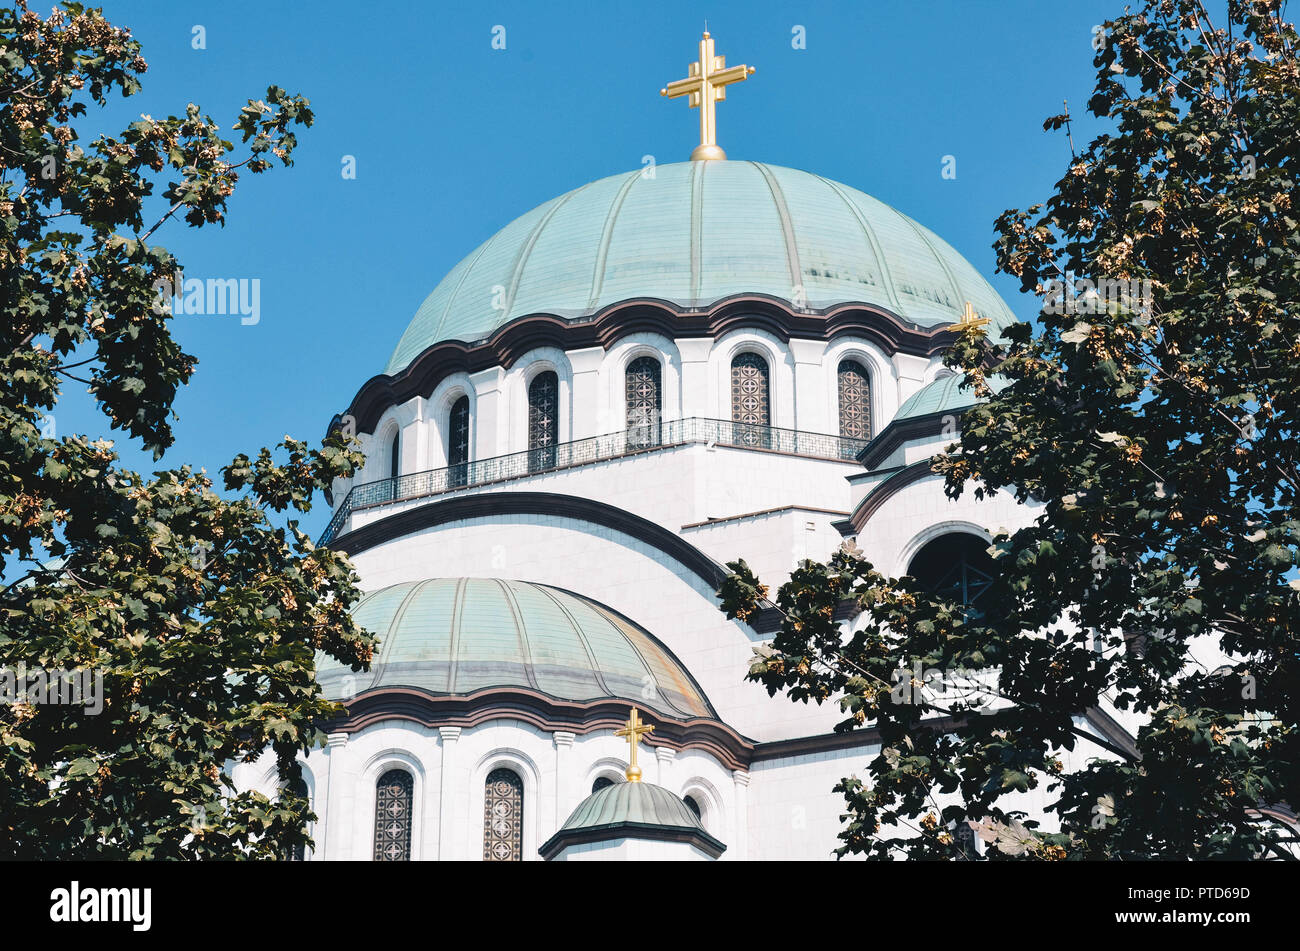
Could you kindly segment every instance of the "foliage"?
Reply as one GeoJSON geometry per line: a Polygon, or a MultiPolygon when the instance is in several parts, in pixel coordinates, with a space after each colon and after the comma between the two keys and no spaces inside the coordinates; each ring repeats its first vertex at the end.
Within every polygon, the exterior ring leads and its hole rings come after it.
{"type": "Polygon", "coordinates": [[[355,627],[347,610],[359,594],[347,558],[314,546],[292,519],[274,525],[272,514],[310,510],[312,496],[361,463],[355,448],[333,438],[317,450],[292,439],[222,469],[221,493],[209,477],[186,466],[144,476],[121,468],[111,442],[77,434],[55,437],[47,423],[67,380],[86,385],[110,424],[160,457],[173,440],[171,405],[196,363],[172,338],[163,285],[180,267],[169,251],[148,241],[163,224],[180,217],[194,228],[222,222],[240,175],[292,164],[296,126],[313,122],[307,101],[273,86],[262,101],[249,101],[234,123],[245,157],[193,103],[182,117],[140,118],[116,137],[100,136],[83,146],[74,126],[113,94],[134,95],[146,68],[136,41],[97,12],[71,2],[44,19],[19,3],[0,13],[0,278],[6,315],[0,338],[0,566],[10,583],[0,591],[0,666],[20,688],[24,671],[88,671],[102,677],[102,706],[18,702],[0,706],[0,857],[129,858],[280,856],[307,842],[308,803],[297,795],[232,794],[228,765],[272,749],[282,786],[301,778],[295,758],[321,740],[320,726],[341,709],[323,698],[313,676],[317,650],[359,668],[370,660],[373,640],[355,627]],[[166,207],[147,229],[146,210],[159,186],[166,207]]]}
{"type": "MultiPolygon", "coordinates": [[[[1298,599],[1300,366],[1300,233],[1296,213],[1300,76],[1295,30],[1281,19],[1278,2],[1230,2],[1225,24],[1215,27],[1197,0],[1152,0],[1108,23],[1089,109],[1109,129],[1076,154],[1046,204],[1003,214],[997,222],[998,267],[1044,298],[1037,325],[1017,324],[995,343],[972,328],[961,331],[947,359],[984,400],[966,414],[958,442],[933,461],[950,495],[1008,493],[1032,508],[1031,524],[993,539],[998,578],[975,613],[904,580],[883,577],[850,548],[823,564],[804,562],[775,596],[784,623],[749,676],[798,700],[839,700],[848,715],[842,729],[874,724],[883,740],[867,779],[848,777],[838,786],[848,805],[841,852],[931,858],[961,856],[951,833],[957,822],[977,822],[994,858],[1232,858],[1291,855],[1295,834],[1265,809],[1297,800],[1298,599]],[[918,688],[897,704],[896,669],[995,670],[996,698],[985,706],[918,688]],[[1105,702],[1141,720],[1135,753],[1081,728],[1079,716],[1105,702]],[[1052,831],[1027,818],[1025,791],[1048,802],[1052,831]],[[863,612],[848,635],[833,620],[835,605],[847,599],[863,612]],[[1128,293],[1089,294],[1082,280],[1122,282],[1128,293]],[[1087,764],[1066,773],[1059,755],[1077,748],[1087,764]],[[986,383],[993,373],[1010,383],[995,394],[986,383]]],[[[722,589],[725,611],[742,618],[760,606],[766,594],[743,561],[722,589]]]]}

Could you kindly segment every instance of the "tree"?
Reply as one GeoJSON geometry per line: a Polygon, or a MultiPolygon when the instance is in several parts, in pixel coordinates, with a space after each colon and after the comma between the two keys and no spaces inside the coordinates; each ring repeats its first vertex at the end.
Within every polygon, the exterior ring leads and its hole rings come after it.
{"type": "MultiPolygon", "coordinates": [[[[848,716],[840,728],[878,726],[884,746],[865,779],[848,777],[837,786],[849,805],[840,852],[932,859],[960,855],[950,831],[958,821],[978,822],[990,856],[1048,859],[1291,857],[1295,835],[1268,807],[1297,802],[1298,595],[1300,370],[1300,229],[1296,216],[1300,74],[1295,32],[1274,3],[1231,0],[1223,27],[1213,26],[1199,0],[1152,0],[1107,24],[1089,109],[1108,129],[1072,159],[1048,202],[997,219],[997,266],[1044,299],[1037,325],[1017,323],[1000,343],[966,327],[945,359],[984,400],[965,415],[959,441],[933,460],[950,497],[1006,490],[1043,508],[1029,526],[993,538],[996,579],[975,613],[906,579],[883,577],[849,545],[827,563],[803,562],[775,597],[784,619],[772,645],[756,658],[749,677],[804,701],[839,700],[848,716]],[[978,713],[973,695],[948,703],[920,688],[903,704],[890,702],[898,671],[918,661],[924,669],[995,671],[997,699],[978,713]],[[1072,719],[1106,698],[1141,718],[1135,754],[1086,737],[1072,719]],[[1010,807],[1009,794],[1042,786],[1060,830],[1050,831],[1010,807]],[[832,615],[845,599],[862,610],[852,635],[842,635],[832,615]],[[1198,666],[1192,644],[1217,644],[1228,659],[1213,670],[1198,666]],[[1064,774],[1057,753],[1078,748],[1096,752],[1084,768],[1064,774]],[[1008,384],[995,393],[987,381],[995,374],[1008,384]]],[[[745,618],[760,607],[767,593],[742,560],[720,591],[728,615],[745,618]]]]}
{"type": "Polygon", "coordinates": [[[357,579],[345,557],[314,546],[292,518],[275,525],[275,513],[309,511],[313,494],[354,471],[361,458],[352,446],[333,438],[316,450],[287,437],[276,450],[238,457],[221,471],[224,496],[206,475],[184,466],[144,476],[121,468],[111,441],[49,432],[46,420],[69,380],[86,386],[110,424],[160,457],[173,440],[170,405],[196,365],[169,334],[168,284],[180,262],[149,238],[180,216],[194,228],[221,222],[240,175],[292,164],[296,126],[312,124],[308,102],[274,86],[242,108],[234,125],[247,155],[237,162],[215,123],[191,103],[182,117],[145,118],[83,147],[73,124],[116,92],[133,95],[147,66],[129,32],[73,2],[44,19],[19,2],[0,14],[0,229],[0,276],[6,317],[0,334],[0,567],[9,583],[0,591],[0,689],[18,693],[0,709],[0,856],[140,858],[284,856],[306,843],[310,808],[298,789],[297,756],[321,740],[321,724],[340,712],[313,680],[317,650],[358,668],[369,663],[373,642],[349,617],[357,579]],[[233,794],[227,767],[272,749],[285,793],[274,802],[257,793],[233,794]],[[163,179],[161,217],[146,229],[146,209],[163,179]]]}

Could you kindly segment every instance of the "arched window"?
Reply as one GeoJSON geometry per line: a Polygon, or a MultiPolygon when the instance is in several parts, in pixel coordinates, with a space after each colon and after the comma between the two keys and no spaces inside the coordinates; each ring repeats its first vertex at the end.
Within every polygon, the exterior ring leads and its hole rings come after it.
{"type": "Polygon", "coordinates": [[[769,368],[765,359],[759,355],[751,352],[737,354],[733,359],[731,367],[731,398],[733,427],[735,442],[739,445],[768,448],[771,434],[768,429],[771,425],[769,379],[769,368]]]}
{"type": "Polygon", "coordinates": [[[954,843],[960,855],[966,860],[976,860],[980,858],[975,830],[969,821],[963,820],[956,823],[954,831],[954,843]]]}
{"type": "Polygon", "coordinates": [[[411,857],[411,843],[413,796],[413,779],[410,773],[401,769],[391,769],[383,774],[377,782],[375,820],[374,861],[409,861],[411,857]]]}
{"type": "MultiPolygon", "coordinates": [[[[284,789],[298,798],[307,800],[310,807],[310,794],[306,781],[300,776],[285,785],[284,789]]],[[[306,861],[306,848],[304,844],[300,843],[294,846],[286,858],[291,861],[306,861]]]]}
{"type": "Polygon", "coordinates": [[[854,360],[840,361],[838,368],[839,430],[841,436],[864,440],[871,439],[871,412],[869,376],[862,364],[854,360]]]}
{"type": "Polygon", "coordinates": [[[591,790],[593,794],[603,789],[616,784],[614,780],[605,776],[600,776],[593,783],[591,790]]]}
{"type": "Polygon", "coordinates": [[[531,382],[528,389],[528,468],[530,472],[553,468],[557,462],[555,446],[558,441],[558,424],[559,396],[558,377],[553,371],[539,373],[531,382]]]}
{"type": "Polygon", "coordinates": [[[521,861],[523,856],[522,836],[523,818],[523,785],[519,775],[507,768],[496,768],[488,775],[485,785],[484,810],[484,836],[483,861],[521,861]]]}
{"type": "Polygon", "coordinates": [[[449,485],[456,487],[467,485],[468,480],[469,443],[470,433],[470,409],[468,396],[461,396],[452,406],[448,416],[448,437],[447,452],[449,485]]]}
{"type": "Polygon", "coordinates": [[[995,576],[995,568],[992,557],[987,553],[988,543],[975,535],[963,532],[952,532],[932,540],[922,547],[912,559],[907,572],[925,589],[968,607],[977,615],[980,599],[992,584],[995,576]]]}
{"type": "Polygon", "coordinates": [[[661,364],[654,357],[644,356],[632,361],[627,367],[625,383],[625,396],[628,446],[638,448],[658,445],[660,441],[660,423],[662,406],[661,393],[661,364]]]}
{"type": "Polygon", "coordinates": [[[685,804],[697,818],[702,820],[702,810],[698,802],[693,796],[686,795],[683,800],[685,804]]]}
{"type": "Polygon", "coordinates": [[[388,447],[387,459],[388,467],[388,478],[386,483],[388,501],[396,501],[400,496],[399,484],[400,466],[400,429],[393,434],[388,447]]]}

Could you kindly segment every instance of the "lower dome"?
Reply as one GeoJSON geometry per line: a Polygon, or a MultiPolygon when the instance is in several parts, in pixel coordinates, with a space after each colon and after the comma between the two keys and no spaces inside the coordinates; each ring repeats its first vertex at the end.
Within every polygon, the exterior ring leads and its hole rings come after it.
{"type": "Polygon", "coordinates": [[[495,688],[533,691],[561,701],[625,700],[670,718],[717,718],[703,693],[673,654],[648,632],[606,606],[567,591],[535,583],[504,579],[440,578],[396,584],[364,595],[352,611],[356,623],[380,639],[370,672],[356,672],[327,658],[318,658],[317,678],[328,698],[337,700],[388,687],[410,687],[445,696],[463,696],[495,688]]]}

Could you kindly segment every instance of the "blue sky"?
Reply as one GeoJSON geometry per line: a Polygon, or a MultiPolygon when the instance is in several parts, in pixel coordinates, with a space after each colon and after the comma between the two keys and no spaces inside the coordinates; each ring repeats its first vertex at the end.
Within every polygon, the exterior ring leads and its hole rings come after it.
{"type": "MultiPolygon", "coordinates": [[[[105,14],[139,38],[149,67],[141,94],[87,120],[82,132],[121,128],[140,114],[180,114],[192,100],[227,129],[241,105],[273,83],[310,98],[317,124],[302,133],[295,167],[243,179],[222,229],[169,224],[154,237],[178,253],[189,277],[259,278],[261,321],[249,327],[228,316],[179,316],[174,331],[200,366],[176,404],[178,440],[161,465],[218,468],[239,451],[251,453],[288,433],[315,441],[366,379],[381,370],[416,307],[456,262],[507,222],[547,199],[595,179],[639,166],[647,153],[661,163],[685,160],[696,141],[696,113],[657,94],[694,59],[704,18],[727,60],[759,68],[719,109],[719,139],[730,155],[814,171],[870,193],[940,233],[988,277],[1020,317],[1038,309],[1012,279],[993,274],[993,220],[1004,210],[1046,199],[1070,156],[1063,133],[1043,133],[1040,124],[1069,98],[1077,144],[1099,130],[1082,113],[1093,84],[1091,28],[1123,10],[1122,0],[753,2],[548,4],[526,3],[186,2],[105,1],[105,14]],[[940,176],[944,155],[956,156],[956,180],[940,176]],[[505,26],[506,49],[492,49],[493,26],[505,26]],[[356,157],[356,179],[342,178],[343,156],[356,157]],[[806,50],[791,48],[794,26],[805,28],[806,50]],[[191,48],[194,26],[204,27],[206,49],[191,48]]],[[[56,410],[58,431],[108,435],[106,423],[74,396],[56,410]]],[[[157,468],[118,439],[127,466],[157,468]]],[[[315,533],[328,518],[322,506],[303,522],[315,533]]]]}

